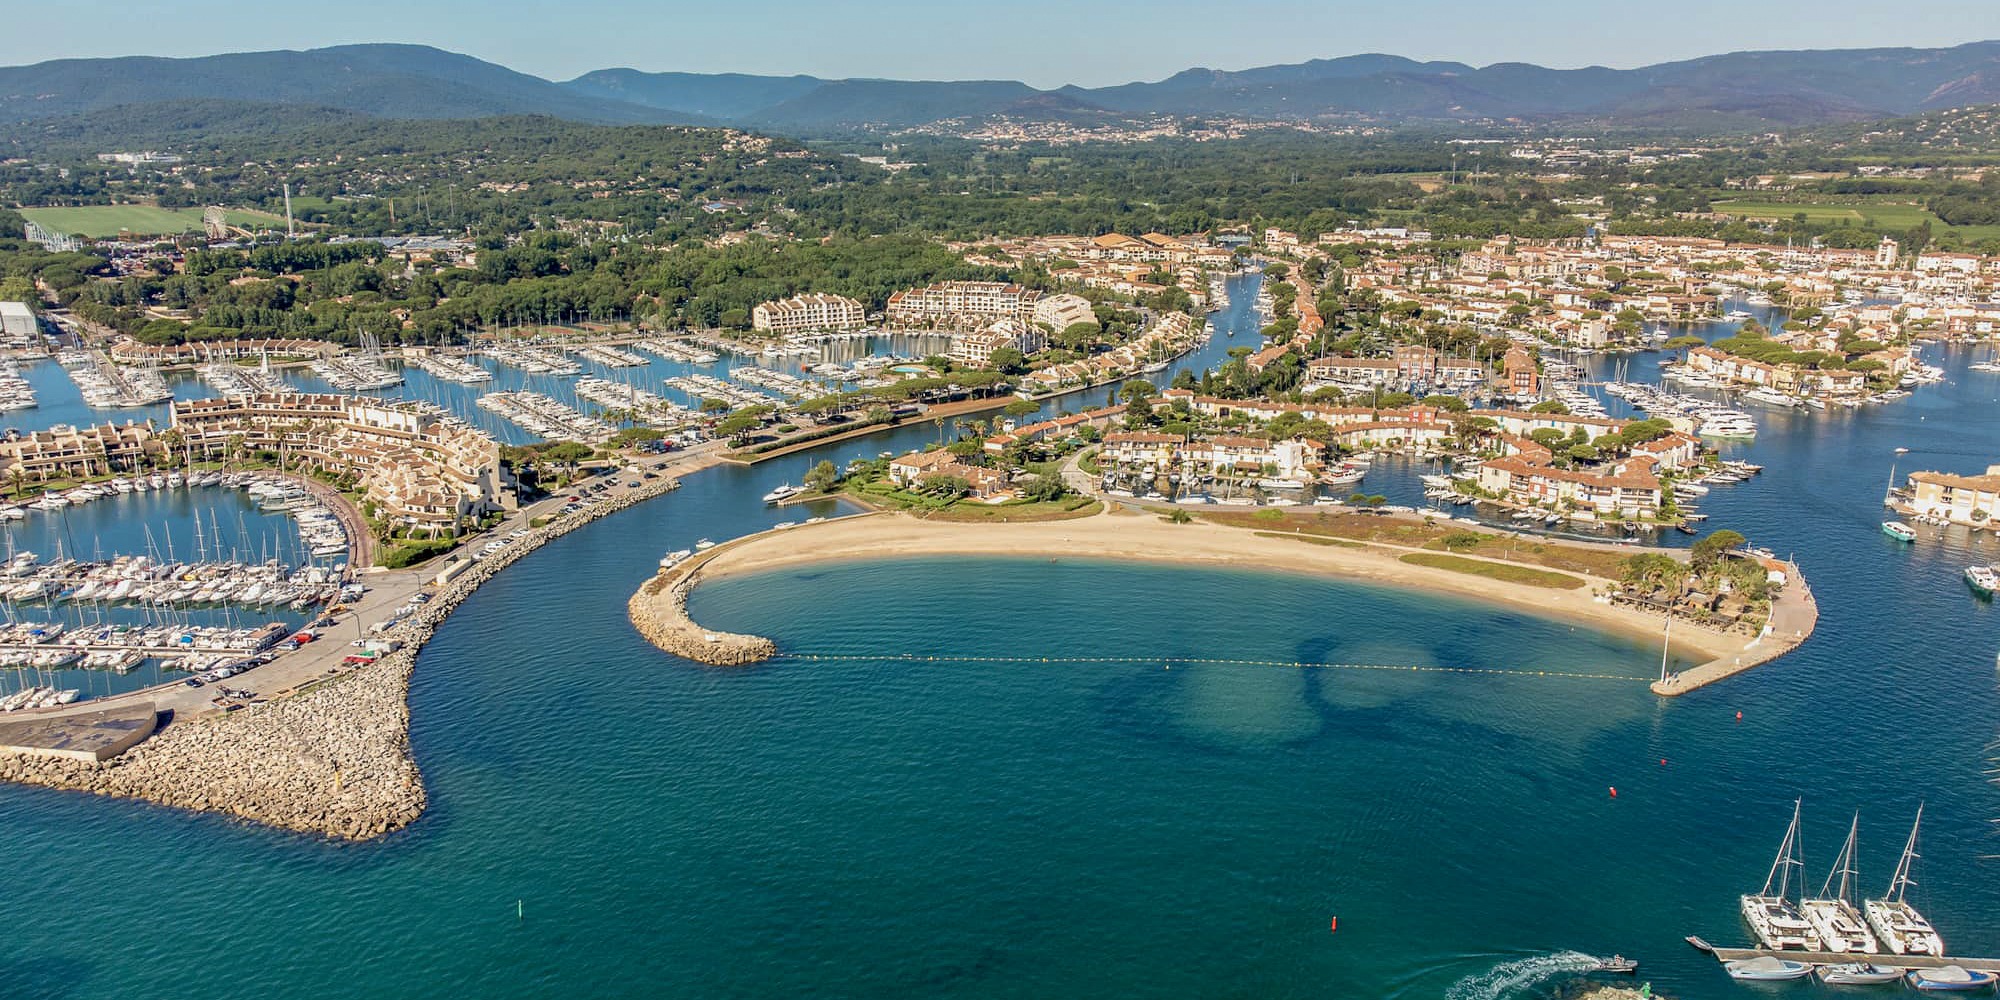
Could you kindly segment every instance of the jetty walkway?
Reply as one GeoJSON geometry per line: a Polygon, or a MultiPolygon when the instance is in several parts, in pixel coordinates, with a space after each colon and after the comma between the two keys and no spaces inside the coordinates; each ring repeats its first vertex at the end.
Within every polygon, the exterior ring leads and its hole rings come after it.
{"type": "Polygon", "coordinates": [[[1763,957],[1771,957],[1821,966],[1855,963],[1865,963],[1904,969],[1937,969],[1953,965],[1970,970],[2000,973],[2000,958],[1935,957],[1914,955],[1841,953],[1831,952],[1717,947],[1711,952],[1721,963],[1763,957]]]}
{"type": "Polygon", "coordinates": [[[1650,685],[1655,694],[1671,697],[1679,696],[1736,675],[1780,657],[1801,645],[1815,629],[1818,617],[1816,600],[1798,567],[1792,562],[1781,562],[1787,583],[1773,602],[1770,617],[1762,633],[1737,653],[1722,656],[1683,671],[1673,673],[1650,685]]]}

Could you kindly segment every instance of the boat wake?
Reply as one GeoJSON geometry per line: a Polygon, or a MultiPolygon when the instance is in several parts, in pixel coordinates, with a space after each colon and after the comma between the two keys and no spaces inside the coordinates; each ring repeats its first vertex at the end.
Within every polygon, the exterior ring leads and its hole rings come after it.
{"type": "Polygon", "coordinates": [[[1577,951],[1564,951],[1505,962],[1485,972],[1461,979],[1445,993],[1445,1000],[1501,1000],[1557,976],[1588,971],[1598,966],[1599,959],[1577,951]]]}

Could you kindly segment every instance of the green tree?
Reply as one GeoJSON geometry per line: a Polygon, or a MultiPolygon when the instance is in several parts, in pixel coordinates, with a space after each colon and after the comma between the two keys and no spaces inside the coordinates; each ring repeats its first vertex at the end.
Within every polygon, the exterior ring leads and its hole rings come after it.
{"type": "Polygon", "coordinates": [[[1720,529],[1698,540],[1691,548],[1691,563],[1696,569],[1705,573],[1714,568],[1724,554],[1745,544],[1746,538],[1738,532],[1728,529],[1720,529]]]}
{"type": "Polygon", "coordinates": [[[822,460],[810,469],[804,478],[804,486],[815,491],[825,492],[830,490],[839,482],[840,476],[838,469],[830,460],[822,460]]]}

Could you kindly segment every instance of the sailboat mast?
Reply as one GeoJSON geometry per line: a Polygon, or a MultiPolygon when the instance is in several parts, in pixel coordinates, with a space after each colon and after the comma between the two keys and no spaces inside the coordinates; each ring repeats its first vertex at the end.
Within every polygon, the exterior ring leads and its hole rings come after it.
{"type": "Polygon", "coordinates": [[[1663,641],[1660,676],[1660,682],[1665,683],[1668,679],[1668,671],[1672,615],[1670,610],[1666,618],[1666,624],[1663,633],[1663,641]]]}
{"type": "Polygon", "coordinates": [[[1850,833],[1836,862],[1835,868],[1831,871],[1820,893],[1821,898],[1830,898],[1851,902],[1851,887],[1858,875],[1853,866],[1858,830],[1858,811],[1851,822],[1850,833]],[[1835,877],[1839,878],[1837,894],[1829,895],[1829,891],[1833,886],[1835,877]]]}
{"type": "Polygon", "coordinates": [[[1920,856],[1916,851],[1917,842],[1923,808],[1924,804],[1920,803],[1916,818],[1895,872],[1888,896],[1890,900],[1899,902],[1903,900],[1907,887],[1915,883],[1909,876],[1909,870],[1913,859],[1920,856]]]}
{"type": "Polygon", "coordinates": [[[1788,892],[1790,868],[1794,862],[1794,847],[1802,805],[1802,800],[1795,800],[1795,813],[1784,837],[1762,892],[1767,897],[1772,895],[1771,889],[1774,883],[1778,885],[1778,898],[1784,898],[1788,892]]]}

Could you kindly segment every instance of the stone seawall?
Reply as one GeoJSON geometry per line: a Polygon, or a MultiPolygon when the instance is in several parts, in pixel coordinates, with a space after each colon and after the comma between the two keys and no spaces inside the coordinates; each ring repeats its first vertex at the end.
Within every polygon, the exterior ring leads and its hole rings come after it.
{"type": "Polygon", "coordinates": [[[222,813],[278,828],[355,841],[373,839],[411,824],[427,806],[427,794],[409,746],[408,682],[419,651],[446,617],[483,583],[545,543],[611,513],[678,488],[679,479],[664,478],[635,491],[598,502],[554,520],[484,560],[437,591],[431,601],[381,638],[402,642],[402,647],[373,663],[310,686],[294,696],[214,718],[173,723],[125,754],[100,763],[0,752],[0,780],[139,799],[173,807],[222,813]]]}
{"type": "Polygon", "coordinates": [[[628,613],[634,625],[647,640],[669,654],[705,664],[724,666],[744,665],[769,659],[777,653],[775,644],[768,638],[707,630],[692,622],[686,611],[686,596],[698,580],[699,561],[706,561],[704,555],[680,566],[660,573],[641,587],[628,602],[628,613]]]}

